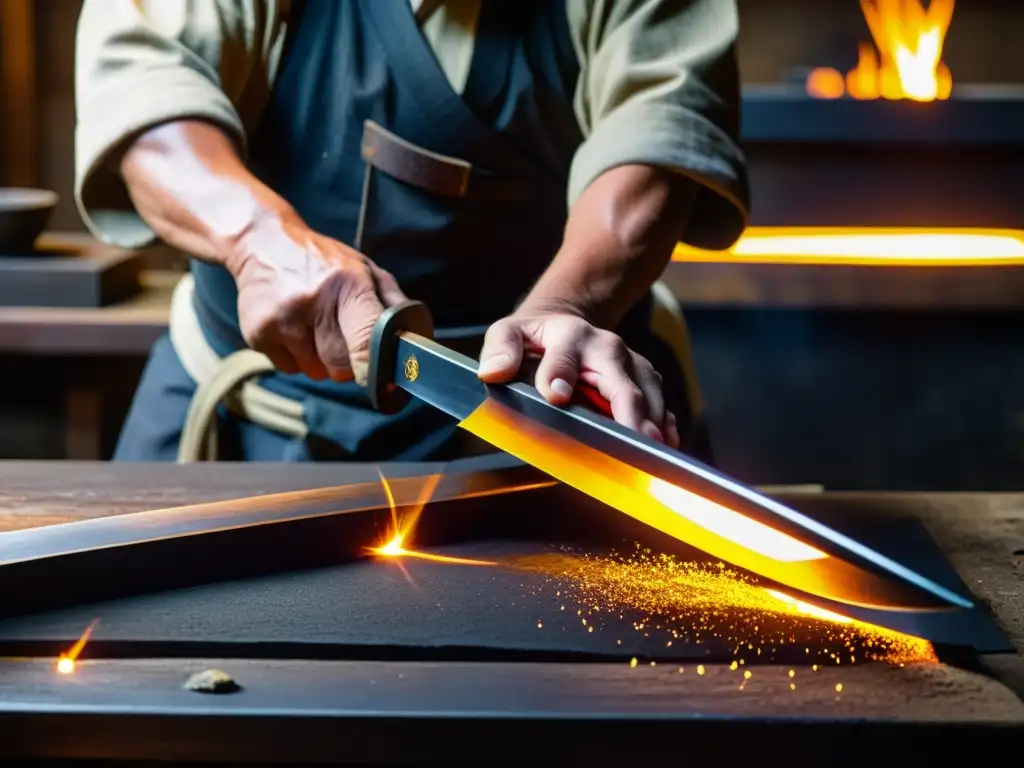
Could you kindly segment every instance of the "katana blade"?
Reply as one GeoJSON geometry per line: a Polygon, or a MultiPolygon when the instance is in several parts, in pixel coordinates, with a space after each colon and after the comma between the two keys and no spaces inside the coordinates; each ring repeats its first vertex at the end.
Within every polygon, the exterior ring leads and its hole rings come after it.
{"type": "Polygon", "coordinates": [[[494,386],[479,381],[476,361],[434,342],[430,313],[417,301],[387,309],[374,330],[369,379],[370,395],[378,409],[389,413],[403,406],[411,395],[457,418],[460,427],[560,481],[680,541],[721,560],[808,595],[843,604],[879,610],[952,610],[973,608],[973,601],[874,549],[760,493],[702,463],[624,427],[584,406],[557,407],[548,403],[535,388],[522,383],[494,386]]]}
{"type": "Polygon", "coordinates": [[[381,481],[263,495],[132,513],[0,533],[0,567],[103,550],[339,515],[374,509],[389,509],[392,498],[396,507],[421,507],[429,502],[442,502],[529,490],[551,483],[528,467],[512,468],[488,472],[466,473],[457,476],[431,474],[389,479],[390,499],[381,481]]]}

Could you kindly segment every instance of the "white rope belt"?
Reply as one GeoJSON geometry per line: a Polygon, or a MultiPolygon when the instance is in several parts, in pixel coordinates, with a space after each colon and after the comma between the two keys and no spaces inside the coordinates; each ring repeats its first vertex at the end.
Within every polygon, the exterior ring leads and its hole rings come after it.
{"type": "Polygon", "coordinates": [[[179,446],[178,463],[217,460],[217,408],[222,403],[232,412],[253,423],[291,437],[306,438],[307,432],[303,404],[263,388],[253,378],[276,370],[271,361],[262,354],[246,348],[221,359],[209,344],[199,324],[192,301],[194,286],[192,275],[185,275],[178,283],[173,294],[170,321],[170,339],[182,366],[198,386],[189,407],[179,446]]]}

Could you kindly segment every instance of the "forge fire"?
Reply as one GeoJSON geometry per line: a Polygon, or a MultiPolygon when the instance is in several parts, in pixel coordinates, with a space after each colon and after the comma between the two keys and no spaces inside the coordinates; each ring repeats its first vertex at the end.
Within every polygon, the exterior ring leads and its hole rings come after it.
{"type": "Polygon", "coordinates": [[[821,67],[812,71],[807,80],[807,93],[818,98],[840,98],[844,96],[862,100],[883,98],[894,100],[904,99],[924,102],[949,99],[952,89],[953,79],[949,68],[942,60],[943,46],[953,15],[955,0],[932,0],[926,3],[921,0],[861,0],[861,5],[873,42],[863,41],[858,48],[858,64],[845,75],[833,68],[821,67]]]}

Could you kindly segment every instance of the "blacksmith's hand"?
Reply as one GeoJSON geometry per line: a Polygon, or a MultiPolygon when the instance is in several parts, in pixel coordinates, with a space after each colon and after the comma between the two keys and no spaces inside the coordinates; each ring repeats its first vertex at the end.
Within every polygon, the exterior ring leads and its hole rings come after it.
{"type": "Polygon", "coordinates": [[[593,386],[610,405],[613,417],[617,422],[673,447],[680,446],[675,415],[666,410],[661,377],[648,360],[629,349],[618,335],[598,328],[570,309],[522,307],[514,313],[491,326],[486,335],[480,359],[479,378],[488,383],[507,383],[517,378],[530,357],[538,357],[534,382],[538,390],[551,404],[567,406],[580,382],[593,386]]]}
{"type": "Polygon", "coordinates": [[[369,345],[374,324],[385,308],[407,300],[393,277],[353,248],[311,230],[297,215],[287,214],[261,219],[238,238],[226,263],[238,286],[238,306],[241,330],[250,347],[267,355],[277,368],[286,373],[302,373],[317,380],[354,381],[365,385],[369,358],[369,345]]]}

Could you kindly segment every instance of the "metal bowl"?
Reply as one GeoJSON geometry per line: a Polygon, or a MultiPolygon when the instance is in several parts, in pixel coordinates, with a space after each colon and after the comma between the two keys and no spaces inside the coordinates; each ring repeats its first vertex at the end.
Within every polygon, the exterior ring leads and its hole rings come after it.
{"type": "Polygon", "coordinates": [[[25,188],[0,188],[0,255],[25,255],[32,252],[34,244],[45,228],[59,199],[59,194],[49,190],[25,188]]]}

